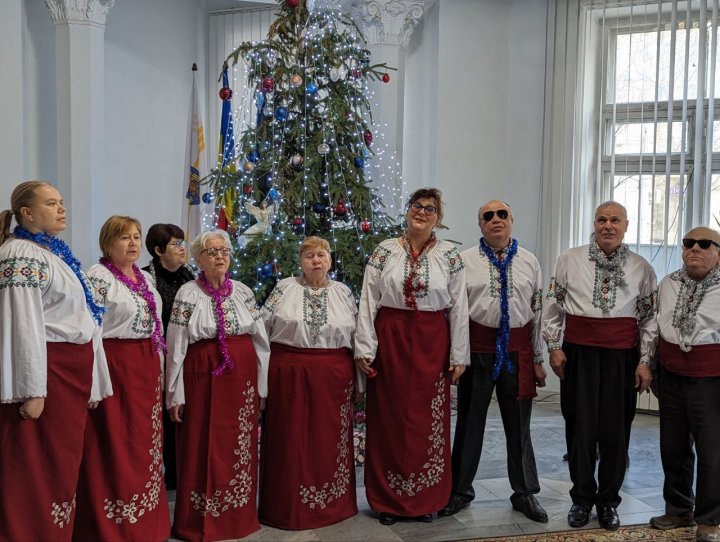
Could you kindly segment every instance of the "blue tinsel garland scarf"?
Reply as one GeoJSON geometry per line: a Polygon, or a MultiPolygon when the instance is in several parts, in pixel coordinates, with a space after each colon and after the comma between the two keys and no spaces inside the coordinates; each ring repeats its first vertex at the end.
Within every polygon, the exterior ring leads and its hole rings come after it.
{"type": "Polygon", "coordinates": [[[518,245],[517,240],[512,239],[505,258],[500,262],[494,250],[489,247],[481,237],[479,246],[481,251],[486,255],[491,264],[497,268],[500,275],[501,291],[500,305],[501,307],[501,315],[496,340],[496,358],[492,373],[492,379],[496,382],[504,366],[509,374],[514,374],[516,370],[512,363],[509,353],[510,325],[508,293],[508,281],[507,270],[514,256],[517,252],[518,245]]]}
{"type": "Polygon", "coordinates": [[[62,259],[68,265],[79,280],[84,291],[87,306],[97,324],[102,325],[102,315],[106,310],[106,308],[95,304],[90,288],[85,277],[81,271],[81,264],[73,254],[69,246],[61,239],[43,232],[36,233],[32,233],[21,226],[16,226],[13,233],[16,238],[31,241],[46,248],[55,255],[62,259]]]}

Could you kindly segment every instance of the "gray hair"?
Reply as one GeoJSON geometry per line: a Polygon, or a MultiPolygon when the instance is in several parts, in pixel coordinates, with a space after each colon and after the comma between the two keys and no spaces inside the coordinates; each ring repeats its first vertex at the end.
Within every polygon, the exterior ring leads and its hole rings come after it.
{"type": "Polygon", "coordinates": [[[222,239],[224,246],[230,250],[232,256],[233,249],[231,239],[226,231],[220,229],[216,230],[208,231],[199,234],[193,239],[190,245],[190,251],[192,258],[196,260],[200,253],[206,248],[205,245],[207,241],[214,239],[222,239]]]}
{"type": "Polygon", "coordinates": [[[626,220],[628,215],[626,207],[622,204],[616,201],[612,200],[608,200],[599,204],[596,208],[594,214],[597,215],[598,211],[604,208],[613,206],[621,209],[626,220]]]}

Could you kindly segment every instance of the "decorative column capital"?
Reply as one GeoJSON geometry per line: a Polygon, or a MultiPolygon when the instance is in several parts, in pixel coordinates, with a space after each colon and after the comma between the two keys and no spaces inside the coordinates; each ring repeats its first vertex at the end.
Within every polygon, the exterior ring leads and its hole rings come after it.
{"type": "Polygon", "coordinates": [[[426,0],[354,0],[351,5],[351,10],[353,17],[357,22],[363,33],[368,45],[393,45],[404,49],[408,45],[411,34],[423,16],[426,0]]]}
{"type": "Polygon", "coordinates": [[[50,12],[53,22],[58,23],[72,23],[89,24],[104,27],[109,10],[113,7],[115,0],[44,0],[50,12]]]}

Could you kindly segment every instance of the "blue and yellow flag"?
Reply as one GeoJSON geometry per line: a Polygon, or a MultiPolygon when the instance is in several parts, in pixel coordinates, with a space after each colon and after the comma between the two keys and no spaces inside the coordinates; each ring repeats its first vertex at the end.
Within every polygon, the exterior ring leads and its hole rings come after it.
{"type": "MultiPolygon", "coordinates": [[[[218,159],[218,165],[220,169],[233,173],[237,171],[236,166],[231,99],[228,98],[222,102],[218,159]]],[[[237,195],[233,188],[228,187],[222,197],[218,199],[218,203],[216,223],[218,227],[226,230],[236,228],[235,220],[237,195]]],[[[222,75],[222,86],[229,89],[228,67],[224,65],[222,75]]]]}

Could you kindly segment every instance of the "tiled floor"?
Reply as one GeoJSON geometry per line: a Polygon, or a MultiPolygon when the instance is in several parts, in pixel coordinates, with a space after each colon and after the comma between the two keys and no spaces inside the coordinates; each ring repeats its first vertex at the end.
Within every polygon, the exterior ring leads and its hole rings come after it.
{"type": "MultiPolygon", "coordinates": [[[[559,395],[546,393],[537,399],[533,412],[532,435],[542,490],[537,498],[548,513],[550,520],[548,524],[537,524],[512,509],[509,499],[511,492],[506,476],[505,441],[497,404],[493,401],[488,421],[483,454],[475,482],[476,498],[470,507],[451,517],[438,518],[432,523],[398,523],[390,527],[381,525],[369,509],[362,485],[362,469],[357,470],[358,486],[357,491],[359,515],[329,527],[308,531],[286,531],[264,527],[246,540],[277,541],[453,541],[490,536],[539,533],[569,529],[565,518],[571,502],[568,493],[570,487],[567,464],[561,460],[565,451],[563,419],[560,414],[559,395]]],[[[623,500],[618,510],[623,525],[647,523],[651,516],[663,512],[662,485],[663,478],[659,455],[659,420],[655,415],[638,413],[635,419],[630,447],[630,467],[626,476],[622,494],[623,500]]],[[[597,520],[594,515],[587,528],[598,528],[597,520]]]]}

